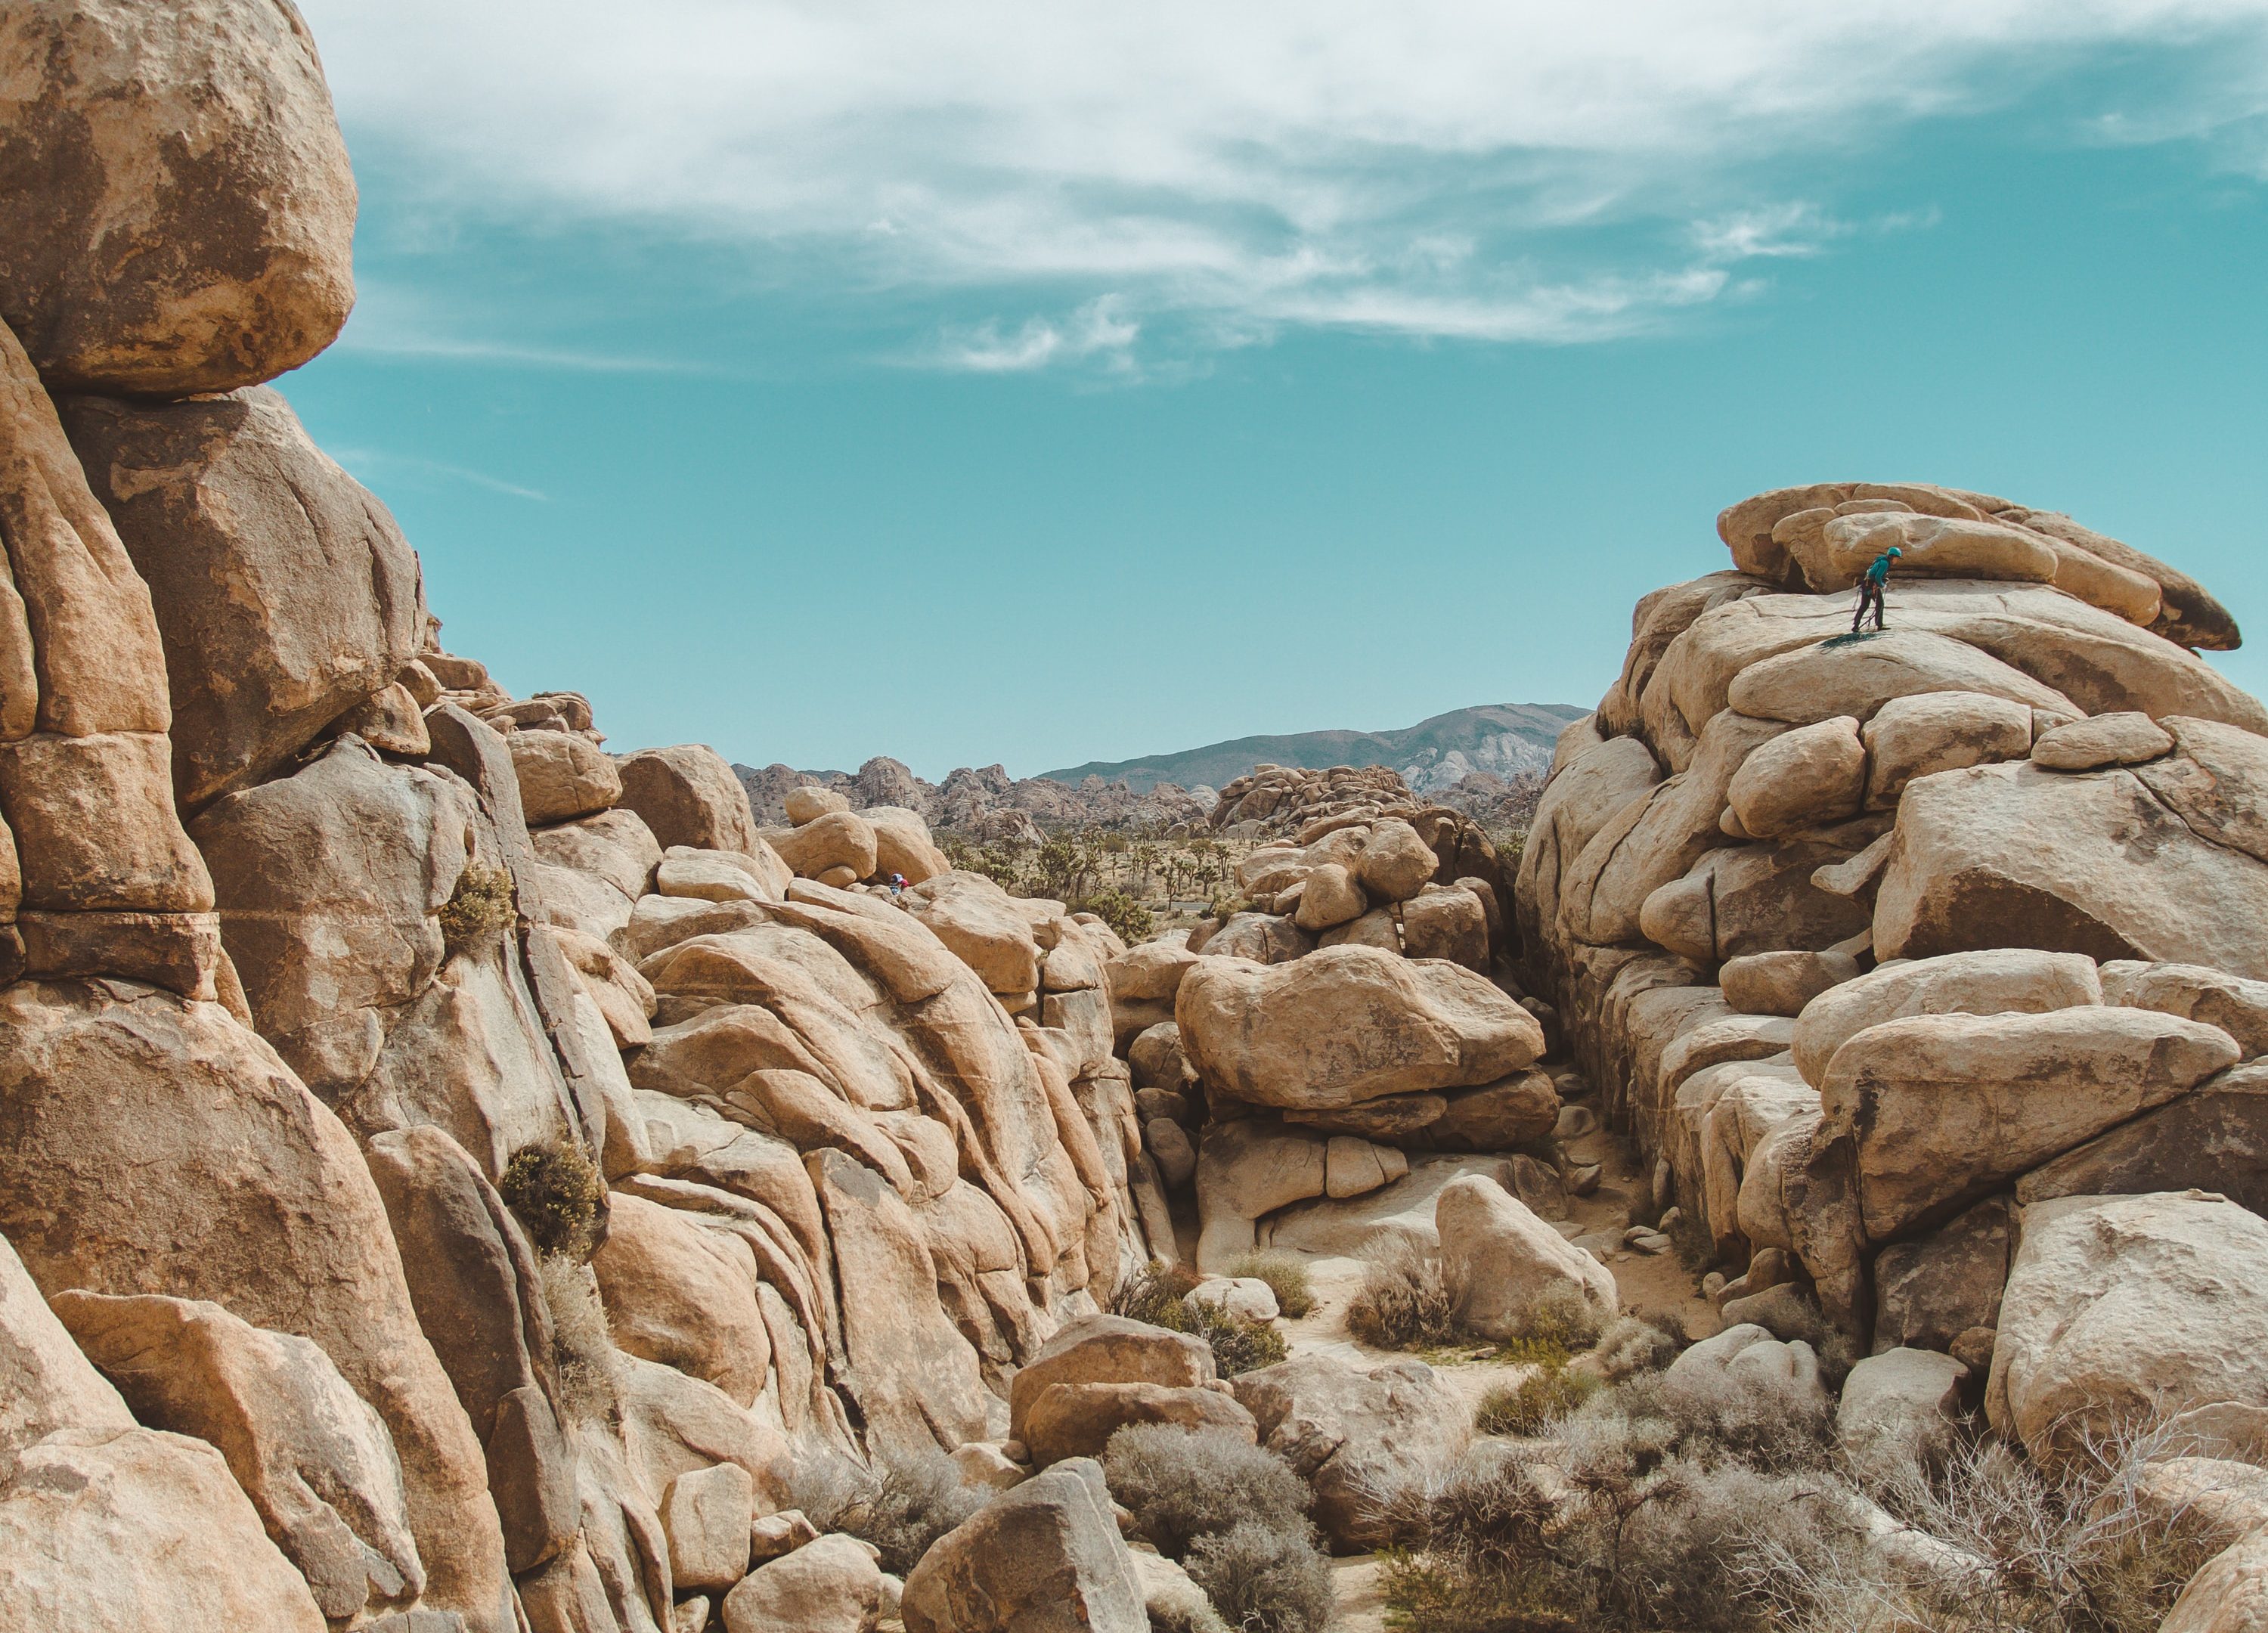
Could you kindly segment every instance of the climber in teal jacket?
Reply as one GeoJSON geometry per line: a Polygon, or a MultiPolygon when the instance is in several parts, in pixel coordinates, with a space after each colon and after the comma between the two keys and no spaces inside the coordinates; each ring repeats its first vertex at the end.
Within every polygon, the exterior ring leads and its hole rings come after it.
{"type": "Polygon", "coordinates": [[[1903,555],[1900,548],[1891,547],[1875,559],[1864,572],[1859,585],[1860,595],[1852,626],[1853,636],[1859,632],[1870,605],[1874,612],[1875,629],[1884,629],[1884,591],[1892,562],[1903,555]]]}

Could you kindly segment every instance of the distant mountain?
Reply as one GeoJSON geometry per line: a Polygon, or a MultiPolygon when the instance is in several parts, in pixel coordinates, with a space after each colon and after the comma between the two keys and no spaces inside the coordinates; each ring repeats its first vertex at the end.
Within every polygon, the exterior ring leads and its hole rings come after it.
{"type": "Polygon", "coordinates": [[[1076,785],[1089,776],[1125,783],[1138,794],[1160,783],[1218,788],[1264,762],[1305,769],[1378,764],[1397,770],[1415,792],[1434,794],[1477,772],[1508,779],[1547,770],[1557,734],[1588,710],[1571,705],[1498,704],[1466,708],[1435,717],[1409,728],[1376,732],[1336,730],[1242,738],[1193,749],[1118,762],[1093,762],[1041,774],[1047,779],[1076,785]]]}

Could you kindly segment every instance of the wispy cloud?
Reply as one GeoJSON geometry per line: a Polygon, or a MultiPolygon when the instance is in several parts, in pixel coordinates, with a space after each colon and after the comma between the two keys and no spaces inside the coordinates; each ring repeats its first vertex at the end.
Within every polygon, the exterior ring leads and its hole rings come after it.
{"type": "MultiPolygon", "coordinates": [[[[2268,107],[2268,0],[1606,0],[1579,7],[1551,0],[1172,0],[1113,7],[1024,0],[306,0],[350,136],[412,157],[433,207],[474,217],[606,221],[667,241],[825,257],[836,287],[974,293],[1001,315],[939,337],[933,365],[1000,372],[1077,364],[1117,369],[1165,332],[1245,337],[1307,324],[1498,341],[1581,341],[1640,330],[1754,284],[1738,268],[1821,254],[1853,230],[1790,174],[1920,121],[1977,113],[2144,45],[2185,63],[2147,104],[2072,130],[2072,140],[2156,140],[2257,132],[2268,107]]],[[[489,356],[545,366],[639,370],[655,364],[424,337],[420,356],[489,356]]],[[[364,343],[407,352],[416,332],[402,328],[364,343]]]]}
{"type": "Polygon", "coordinates": [[[460,465],[364,445],[331,448],[330,454],[343,467],[374,482],[389,478],[398,481],[404,477],[439,478],[532,502],[550,503],[549,496],[540,490],[460,465]]]}

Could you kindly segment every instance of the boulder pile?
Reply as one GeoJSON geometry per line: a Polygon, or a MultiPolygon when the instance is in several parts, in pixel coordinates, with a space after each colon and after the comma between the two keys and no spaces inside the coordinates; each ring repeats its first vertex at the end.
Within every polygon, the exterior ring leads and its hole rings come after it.
{"type": "MultiPolygon", "coordinates": [[[[1654,1167],[1654,1203],[1698,1222],[1735,1298],[1788,1284],[1863,1349],[1931,1348],[1992,1365],[1994,1400],[2029,1441],[2111,1385],[2054,1376],[2080,1365],[2057,1309],[2139,1276],[2145,1250],[2110,1261],[2095,1245],[2111,1223],[2202,1245],[2191,1212],[2268,1206],[2268,1100],[2259,1091],[2268,990],[2268,837],[2256,813],[2268,776],[2268,712],[2191,650],[2235,646],[2235,620],[2186,575],[2058,514],[1928,484],[1843,482],[1773,491],[1731,506],[1718,521],[1737,569],[1657,592],[1638,604],[1624,669],[1594,715],[1564,734],[1515,881],[1530,975],[1566,1022],[1569,1047],[1654,1167]],[[1849,634],[1856,572],[1888,545],[1901,547],[1884,633],[1849,634]]],[[[2177,1346],[2191,1320],[2167,1310],[2151,1331],[2177,1346]]],[[[2199,1394],[2259,1394],[2220,1379],[2199,1394]]],[[[2256,1266],[2246,1297],[2268,1297],[2256,1266]]]]}
{"type": "MultiPolygon", "coordinates": [[[[874,1626],[902,1591],[856,1538],[820,1534],[791,1500],[805,1470],[843,1460],[873,1468],[997,1443],[1010,1426],[1009,1379],[1171,1241],[1161,1191],[1147,1189],[1129,1066],[1116,1057],[1107,970],[1127,949],[1100,923],[949,870],[920,813],[814,791],[767,830],[727,763],[697,745],[610,754],[581,695],[512,698],[478,661],[441,649],[415,553],[382,504],[318,450],[269,380],[328,344],[350,305],[354,188],[313,46],[295,13],[261,0],[18,7],[3,23],[11,224],[0,280],[0,1626],[582,1633],[874,1626]]],[[[1029,1538],[1032,1578],[1124,1608],[1130,1571],[1104,1498],[1066,1532],[1027,1518],[1066,1507],[1041,1479],[992,1528],[1029,1538]]],[[[905,1588],[909,1626],[988,1628],[944,1563],[905,1588]]]]}

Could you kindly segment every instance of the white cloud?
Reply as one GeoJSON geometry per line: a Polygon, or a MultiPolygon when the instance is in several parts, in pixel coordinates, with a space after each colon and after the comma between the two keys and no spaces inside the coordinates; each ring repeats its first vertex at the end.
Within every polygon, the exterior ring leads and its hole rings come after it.
{"type": "Polygon", "coordinates": [[[2268,106],[2268,0],[1153,0],[1138,6],[1035,0],[306,0],[350,136],[423,180],[432,204],[482,217],[610,221],[678,240],[827,255],[845,288],[974,291],[1010,316],[941,338],[936,361],[993,371],[1123,359],[1167,314],[1234,335],[1311,323],[1442,336],[1566,342],[1631,332],[1740,285],[1739,262],[1813,254],[1846,230],[1821,205],[1789,202],[1788,168],[1866,148],[1911,121],[1971,112],[2144,45],[2191,63],[2150,103],[2103,114],[2073,138],[2237,129],[2268,106]]]}

